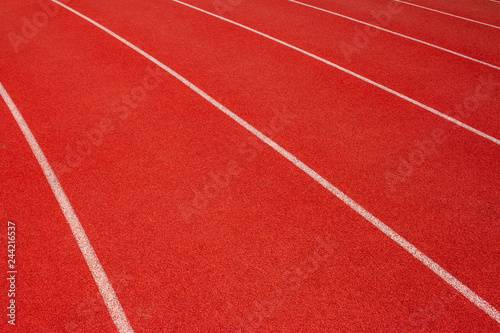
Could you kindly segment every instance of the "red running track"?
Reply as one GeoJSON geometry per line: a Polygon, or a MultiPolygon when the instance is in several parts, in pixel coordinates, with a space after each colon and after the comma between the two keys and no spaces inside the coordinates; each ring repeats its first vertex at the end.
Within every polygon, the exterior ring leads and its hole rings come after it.
{"type": "MultiPolygon", "coordinates": [[[[1,39],[0,80],[26,121],[58,177],[110,281],[133,330],[140,332],[496,332],[499,324],[423,264],[312,179],[225,114],[144,57],[76,15],[61,8],[15,51],[8,38],[1,39]]],[[[248,31],[175,2],[91,1],[67,2],[73,8],[100,23],[164,63],[286,149],[419,249],[496,309],[500,308],[500,272],[498,146],[425,110],[325,64],[248,31]]],[[[18,266],[16,327],[2,321],[6,331],[33,332],[111,332],[117,329],[38,163],[6,104],[1,104],[1,223],[16,222],[18,266]]],[[[349,61],[338,45],[351,43],[361,25],[285,1],[243,0],[222,15],[301,48],[402,93],[498,138],[500,74],[496,70],[382,32],[349,61]],[[477,91],[483,96],[475,108],[464,108],[477,91]]],[[[406,7],[386,28],[436,44],[499,66],[500,55],[489,41],[499,41],[500,32],[406,7]],[[425,14],[427,25],[416,25],[425,14]]],[[[23,19],[41,11],[40,4],[5,1],[1,6],[6,16],[0,35],[23,34],[23,19]]],[[[388,2],[366,1],[356,4],[314,1],[314,5],[368,22],[371,11],[385,10],[388,2]]],[[[495,24],[493,4],[482,4],[472,18],[495,24]]],[[[188,3],[215,12],[213,1],[192,1],[188,3]]],[[[453,10],[452,4],[442,1],[439,10],[453,10]]],[[[466,16],[465,7],[457,6],[457,13],[466,16]]],[[[1,244],[7,243],[5,226],[1,244]]]]}

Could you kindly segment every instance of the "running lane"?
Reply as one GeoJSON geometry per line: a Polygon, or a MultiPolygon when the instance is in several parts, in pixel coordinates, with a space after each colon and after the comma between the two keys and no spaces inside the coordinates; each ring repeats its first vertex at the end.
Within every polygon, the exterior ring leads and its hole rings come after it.
{"type": "MultiPolygon", "coordinates": [[[[300,125],[284,132],[280,142],[352,196],[374,211],[386,221],[438,258],[440,262],[477,289],[491,302],[498,302],[498,279],[494,273],[498,264],[493,259],[498,251],[498,242],[491,230],[495,227],[498,214],[495,173],[498,168],[496,147],[470,134],[457,131],[445,122],[439,123],[418,109],[386,96],[376,89],[359,85],[358,81],[328,70],[316,62],[265,40],[222,22],[193,13],[189,10],[175,10],[175,5],[162,9],[146,3],[141,7],[134,7],[134,11],[125,9],[117,25],[106,7],[89,4],[82,10],[119,33],[180,71],[206,91],[251,123],[263,129],[272,117],[266,106],[298,110],[300,125]],[[136,13],[150,17],[151,30],[145,32],[146,26],[136,13]],[[298,75],[289,69],[306,68],[298,75]],[[260,57],[255,56],[252,50],[259,50],[260,57]],[[359,96],[371,96],[367,101],[359,96]],[[353,93],[353,86],[360,91],[353,93]]],[[[484,102],[483,108],[494,110],[498,91],[493,89],[489,99],[484,102]]],[[[477,77],[477,82],[464,93],[464,99],[481,83],[477,77]]]]}
{"type": "MultiPolygon", "coordinates": [[[[54,30],[32,44],[35,51],[7,57],[12,67],[2,67],[6,85],[21,111],[26,110],[35,133],[51,161],[63,164],[59,175],[84,225],[136,331],[220,331],[233,329],[269,331],[379,331],[463,329],[493,331],[498,325],[451,289],[387,238],[274,152],[254,142],[248,133],[175,80],[166,77],[136,106],[123,107],[128,94],[138,90],[148,72],[149,62],[75,16],[62,15],[50,25],[54,30]],[[66,146],[74,147],[88,132],[104,120],[105,136],[82,161],[68,159],[66,146]],[[122,103],[116,113],[107,114],[117,100],[122,103]],[[126,117],[127,109],[136,113],[135,118],[126,117]],[[50,116],[34,110],[53,110],[50,116]],[[23,63],[34,65],[23,70],[23,63]]],[[[176,29],[158,25],[155,33],[143,26],[135,26],[146,44],[155,40],[156,50],[182,73],[186,72],[231,109],[240,111],[273,137],[305,155],[311,140],[318,141],[317,126],[304,128],[312,119],[306,116],[316,106],[324,113],[330,105],[317,105],[316,96],[305,98],[315,81],[310,78],[322,71],[318,65],[277,52],[270,43],[262,46],[275,57],[261,65],[261,59],[252,60],[242,41],[249,43],[247,50],[258,49],[262,42],[224,27],[211,26],[210,33],[202,24],[192,31],[193,22],[208,23],[190,11],[171,8],[170,20],[152,15],[158,8],[127,7],[114,4],[116,17],[133,31],[133,15],[165,20],[176,29]],[[304,76],[303,88],[297,90],[297,77],[288,88],[276,78],[287,79],[281,68],[283,62],[291,67],[306,66],[312,73],[304,76]],[[219,53],[213,53],[220,45],[221,33],[231,33],[235,40],[226,41],[219,53]],[[262,89],[248,84],[256,73],[262,89]],[[308,142],[294,147],[306,131],[308,142]],[[236,56],[247,65],[242,73],[236,56]],[[254,96],[266,96],[266,102],[256,101],[254,96]],[[302,97],[313,105],[294,101],[302,97]],[[191,37],[173,34],[184,31],[191,37]],[[194,57],[188,51],[198,49],[194,57]]],[[[338,173],[347,173],[350,166],[356,167],[352,157],[341,164],[316,156],[308,160],[332,164],[338,173]]],[[[342,134],[355,126],[347,121],[342,134]]],[[[346,150],[357,146],[343,141],[346,150]]],[[[480,148],[484,141],[477,140],[473,146],[480,148]]],[[[466,136],[463,141],[470,146],[471,137],[466,136]]]]}
{"type": "MultiPolygon", "coordinates": [[[[482,289],[492,302],[499,302],[498,290],[499,280],[494,273],[499,266],[494,258],[499,254],[497,233],[493,232],[498,226],[498,195],[497,191],[498,153],[497,147],[480,144],[472,148],[469,142],[452,128],[431,119],[423,123],[426,116],[421,114],[405,121],[406,125],[394,124],[391,130],[389,123],[400,117],[402,112],[409,112],[407,107],[399,104],[390,105],[384,96],[371,92],[365,92],[358,87],[347,86],[344,80],[329,82],[324,70],[312,76],[309,82],[303,70],[298,78],[292,74],[286,78],[279,78],[262,90],[261,82],[256,91],[284,91],[290,87],[293,81],[302,80],[301,88],[294,88],[293,104],[300,100],[306,102],[300,105],[307,117],[302,134],[291,133],[290,139],[294,141],[300,136],[301,142],[292,144],[308,151],[306,161],[315,161],[315,170],[322,170],[320,174],[327,175],[354,197],[369,206],[387,221],[391,221],[407,235],[436,256],[457,274],[482,289]],[[342,128],[347,119],[361,122],[357,126],[342,128]],[[339,103],[339,96],[344,96],[349,105],[339,103]],[[358,96],[353,96],[352,89],[360,89],[358,96]],[[333,100],[337,102],[333,107],[324,102],[333,100]],[[302,90],[307,91],[303,96],[296,93],[302,90]],[[311,102],[311,91],[316,94],[311,102]],[[415,128],[414,123],[424,127],[415,128]],[[346,112],[337,118],[340,112],[346,112]]],[[[494,78],[491,94],[476,111],[494,118],[489,124],[492,130],[498,131],[498,79],[494,78]]],[[[480,77],[458,79],[454,73],[455,82],[454,87],[469,84],[452,101],[462,108],[472,99],[480,84],[480,77]]],[[[282,68],[293,70],[310,67],[293,64],[287,57],[282,68]]],[[[253,77],[261,77],[276,70],[277,63],[253,77]]],[[[268,6],[258,17],[265,17],[271,22],[268,6]]],[[[234,99],[234,92],[228,88],[221,96],[227,95],[234,99]]],[[[234,66],[245,62],[235,57],[234,66]]],[[[241,10],[244,16],[251,2],[241,10]]],[[[256,107],[244,107],[254,112],[256,107]]],[[[436,103],[440,102],[436,96],[432,96],[436,103]]],[[[467,119],[472,119],[471,114],[466,114],[467,119]]],[[[254,46],[258,51],[263,47],[254,46]]],[[[263,56],[256,58],[262,61],[263,56]]]]}

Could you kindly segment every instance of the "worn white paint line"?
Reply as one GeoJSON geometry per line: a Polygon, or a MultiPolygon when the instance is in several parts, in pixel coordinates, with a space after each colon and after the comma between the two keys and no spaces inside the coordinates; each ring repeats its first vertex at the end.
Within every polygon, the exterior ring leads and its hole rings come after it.
{"type": "Polygon", "coordinates": [[[60,183],[37,141],[28,126],[17,107],[1,83],[0,84],[0,93],[11,112],[42,169],[51,189],[55,196],[76,240],[107,307],[110,314],[119,332],[126,333],[130,333],[134,332],[127,318],[112,286],[75,212],[60,183]]]}

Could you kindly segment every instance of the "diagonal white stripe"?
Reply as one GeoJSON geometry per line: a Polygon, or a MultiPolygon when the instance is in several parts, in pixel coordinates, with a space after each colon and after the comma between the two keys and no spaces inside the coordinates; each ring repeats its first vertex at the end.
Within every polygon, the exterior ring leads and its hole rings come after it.
{"type": "Polygon", "coordinates": [[[49,184],[69,225],[94,279],[102,296],[110,314],[119,332],[126,333],[132,333],[134,332],[129,322],[110,282],[89,240],[64,191],[58,179],[35,138],[18,109],[2,84],[0,82],[0,94],[3,98],[20,128],[37,160],[40,165],[49,184]]]}
{"type": "Polygon", "coordinates": [[[458,280],[431,259],[402,237],[358,204],[352,199],[338,189],[329,182],[272,140],[203,91],[186,79],[155,58],[128,41],[93,20],[71,8],[55,0],[51,0],[101,29],[128,46],[160,67],[179,80],[188,87],[213,105],[268,145],[281,155],[303,171],[368,221],[411,254],[439,276],[492,318],[500,324],[500,313],[487,302],[458,280]]]}
{"type": "Polygon", "coordinates": [[[489,67],[500,71],[500,67],[488,63],[471,57],[448,49],[439,46],[431,43],[426,42],[422,40],[415,38],[375,25],[359,20],[331,11],[314,6],[294,0],[288,0],[288,1],[302,5],[308,7],[331,14],[340,17],[359,23],[364,25],[369,26],[388,33],[410,40],[432,47],[440,50],[457,56],[466,59],[489,67]]]}
{"type": "Polygon", "coordinates": [[[430,8],[408,2],[399,0],[393,0],[397,2],[398,2],[417,7],[431,11],[439,13],[445,15],[457,18],[468,21],[487,26],[497,29],[500,29],[500,27],[490,24],[475,20],[456,15],[445,12],[430,8]]]}

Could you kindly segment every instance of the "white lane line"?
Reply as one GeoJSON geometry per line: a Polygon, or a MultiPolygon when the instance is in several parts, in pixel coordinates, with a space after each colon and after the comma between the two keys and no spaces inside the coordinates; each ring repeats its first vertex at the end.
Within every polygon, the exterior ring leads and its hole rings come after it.
{"type": "Polygon", "coordinates": [[[415,38],[390,30],[359,20],[337,13],[324,9],[294,0],[287,0],[294,3],[295,3],[315,9],[321,11],[337,16],[359,23],[364,25],[372,27],[391,34],[411,40],[443,51],[460,57],[469,60],[489,67],[500,71],[500,67],[468,56],[445,48],[436,45],[431,43],[426,42],[422,40],[415,38]]]}
{"type": "Polygon", "coordinates": [[[119,332],[126,333],[132,333],[134,332],[129,322],[110,282],[89,240],[64,191],[58,179],[45,156],[42,150],[17,107],[1,83],[0,84],[0,93],[25,137],[30,147],[42,169],[49,184],[69,225],[94,279],[102,296],[110,314],[119,332]]]}
{"type": "Polygon", "coordinates": [[[261,32],[254,29],[212,13],[178,0],[171,0],[173,1],[222,20],[235,25],[252,32],[290,48],[342,71],[357,78],[375,86],[383,90],[403,99],[455,124],[476,134],[500,146],[500,140],[493,137],[453,118],[409,97],[383,85],[369,79],[318,56],[278,39],[261,32]]]}
{"type": "Polygon", "coordinates": [[[500,1],[496,0],[489,0],[489,1],[497,3],[500,3],[500,1]]]}
{"type": "Polygon", "coordinates": [[[56,0],[51,0],[106,32],[148,59],[166,71],[239,124],[269,146],[304,172],[359,214],[411,254],[445,281],[463,295],[497,322],[500,323],[500,314],[496,309],[449,273],[443,268],[390,228],[325,179],[294,156],[220,103],[182,76],[155,58],[128,41],[93,20],[56,0]]]}
{"type": "Polygon", "coordinates": [[[445,15],[457,18],[468,21],[487,26],[497,29],[500,29],[500,27],[490,24],[478,21],[460,16],[448,13],[434,9],[426,7],[412,3],[400,0],[393,0],[397,2],[398,2],[417,7],[431,11],[439,13],[445,15]]]}

